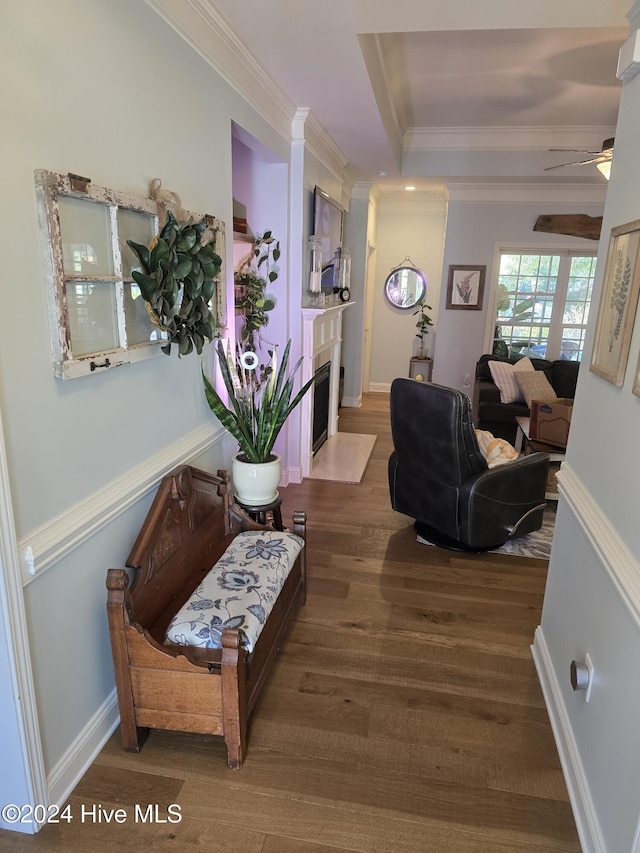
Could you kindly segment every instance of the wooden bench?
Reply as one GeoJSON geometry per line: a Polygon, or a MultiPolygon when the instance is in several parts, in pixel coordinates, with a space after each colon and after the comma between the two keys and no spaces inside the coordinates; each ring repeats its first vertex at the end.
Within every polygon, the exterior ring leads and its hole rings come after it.
{"type": "MultiPolygon", "coordinates": [[[[213,475],[189,466],[180,466],[163,479],[126,564],[133,572],[132,583],[125,569],[109,569],[107,577],[107,609],[124,749],[139,752],[152,728],[221,735],[226,743],[229,767],[240,768],[246,754],[247,722],[297,604],[304,603],[306,586],[304,537],[306,516],[303,512],[295,512],[292,532],[275,532],[272,527],[257,524],[238,507],[231,504],[228,492],[229,477],[225,470],[213,475]],[[262,560],[269,556],[269,549],[283,550],[273,537],[297,537],[298,556],[290,557],[291,566],[279,591],[270,593],[271,603],[258,613],[263,622],[252,640],[237,616],[228,620],[234,627],[222,624],[219,631],[204,632],[202,645],[192,646],[167,641],[167,629],[183,616],[178,615],[208,574],[218,561],[228,570],[230,544],[237,549],[246,530],[262,545],[252,547],[243,566],[248,572],[262,560]],[[212,647],[218,633],[220,648],[212,647]]],[[[195,614],[201,606],[202,595],[191,605],[195,614]]]]}

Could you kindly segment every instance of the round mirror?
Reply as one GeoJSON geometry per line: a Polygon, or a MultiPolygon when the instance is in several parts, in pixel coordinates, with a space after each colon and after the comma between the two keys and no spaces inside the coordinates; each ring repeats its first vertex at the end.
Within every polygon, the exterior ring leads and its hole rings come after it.
{"type": "Polygon", "coordinates": [[[384,285],[384,296],[388,303],[395,308],[408,309],[415,307],[425,297],[427,286],[425,277],[419,269],[411,266],[399,266],[388,275],[384,285]]]}

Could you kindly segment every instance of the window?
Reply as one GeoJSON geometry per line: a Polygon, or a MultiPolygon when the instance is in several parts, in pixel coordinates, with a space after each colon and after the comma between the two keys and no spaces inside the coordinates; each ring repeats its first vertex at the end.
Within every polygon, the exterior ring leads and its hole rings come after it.
{"type": "MultiPolygon", "coordinates": [[[[150,198],[132,196],[92,185],[90,179],[38,170],[35,175],[40,220],[55,376],[65,380],[158,355],[168,336],[152,321],[132,272],[140,268],[138,259],[128,245],[127,239],[147,246],[159,230],[158,203],[150,198]]],[[[216,248],[221,251],[224,229],[221,222],[209,217],[216,241],[216,248]]],[[[220,287],[216,291],[216,320],[220,327],[225,320],[220,287]]]]}
{"type": "Polygon", "coordinates": [[[563,251],[558,253],[540,254],[529,252],[501,252],[499,271],[494,351],[501,350],[511,356],[533,356],[551,359],[581,360],[590,305],[596,264],[596,254],[563,251]]]}

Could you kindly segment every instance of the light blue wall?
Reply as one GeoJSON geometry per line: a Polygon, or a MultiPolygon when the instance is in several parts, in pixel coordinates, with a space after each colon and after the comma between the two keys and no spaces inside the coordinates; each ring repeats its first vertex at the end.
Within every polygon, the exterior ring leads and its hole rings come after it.
{"type": "Polygon", "coordinates": [[[640,128],[640,75],[624,84],[615,139],[615,155],[604,214],[603,232],[594,287],[594,305],[577,390],[566,461],[560,483],[563,498],[552,550],[540,629],[536,638],[537,658],[547,690],[547,700],[574,801],[584,849],[623,853],[640,851],[640,735],[638,725],[640,686],[638,663],[640,656],[640,526],[638,522],[638,485],[640,474],[637,440],[640,429],[640,399],[631,392],[640,356],[640,327],[635,307],[632,315],[633,331],[622,387],[617,387],[589,371],[594,337],[611,228],[640,219],[640,203],[636,189],[640,176],[636,145],[640,128]],[[594,665],[593,686],[588,704],[583,692],[574,693],[568,680],[571,660],[583,662],[588,653],[594,665]]]}
{"type": "Polygon", "coordinates": [[[447,227],[440,287],[440,306],[437,319],[438,329],[434,366],[434,381],[469,393],[472,389],[475,366],[480,355],[486,351],[485,341],[486,331],[491,320],[492,294],[497,283],[496,246],[576,248],[591,251],[597,250],[598,244],[590,240],[534,231],[533,226],[540,213],[582,213],[594,216],[602,216],[603,204],[566,203],[560,204],[552,199],[548,202],[494,202],[488,194],[486,202],[448,201],[447,227]],[[455,265],[486,265],[486,279],[482,310],[458,310],[445,308],[449,267],[455,265]],[[471,385],[464,388],[462,379],[469,375],[471,385]]]}
{"type": "MultiPolygon", "coordinates": [[[[287,168],[288,144],[142,0],[58,0],[27,0],[4,9],[0,40],[0,110],[3,117],[2,200],[0,220],[6,252],[1,289],[4,322],[0,345],[0,398],[19,546],[38,540],[46,551],[52,545],[45,571],[36,559],[36,577],[25,576],[24,596],[46,771],[55,794],[65,791],[115,717],[113,669],[107,628],[105,579],[108,568],[123,566],[155,489],[152,481],[172,452],[210,470],[229,466],[233,446],[222,436],[204,398],[199,357],[160,357],[65,383],[53,377],[33,177],[36,168],[88,176],[95,184],[146,196],[149,180],[160,176],[164,187],[177,193],[186,209],[215,215],[227,222],[229,250],[231,246],[232,199],[231,126],[233,120],[260,139],[287,168]],[[108,502],[113,491],[132,504],[121,515],[116,504],[106,526],[95,512],[75,541],[67,541],[67,528],[98,499],[108,502]],[[85,755],[77,739],[92,738],[85,755]]],[[[286,174],[278,202],[286,201],[286,174]]],[[[286,228],[286,213],[277,225],[286,228]]]]}

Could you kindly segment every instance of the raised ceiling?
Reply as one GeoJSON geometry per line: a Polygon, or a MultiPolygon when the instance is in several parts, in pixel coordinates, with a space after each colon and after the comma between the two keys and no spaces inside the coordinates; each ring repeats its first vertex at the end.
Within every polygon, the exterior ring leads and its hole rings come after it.
{"type": "Polygon", "coordinates": [[[353,181],[383,182],[428,184],[458,182],[600,183],[604,180],[594,167],[574,167],[545,173],[545,167],[581,158],[572,154],[550,153],[549,148],[599,149],[603,139],[614,135],[621,85],[615,76],[619,49],[628,36],[626,0],[581,0],[579,21],[574,0],[538,0],[533,5],[490,0],[483,3],[455,0],[436,10],[422,0],[328,0],[322,3],[298,0],[190,0],[221,15],[251,55],[296,106],[309,108],[348,161],[347,171],[353,181]]]}

